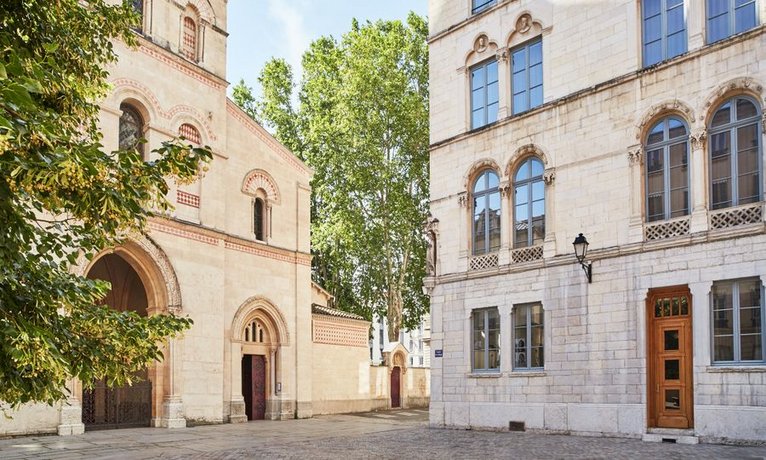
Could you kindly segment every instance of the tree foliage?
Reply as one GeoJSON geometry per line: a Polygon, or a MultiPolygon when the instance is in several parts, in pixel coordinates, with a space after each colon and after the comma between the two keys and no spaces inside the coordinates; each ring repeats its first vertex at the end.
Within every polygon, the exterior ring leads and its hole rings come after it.
{"type": "Polygon", "coordinates": [[[98,304],[108,291],[108,283],[93,281],[71,273],[71,268],[81,254],[90,257],[99,250],[119,244],[122,236],[141,232],[152,209],[168,210],[166,177],[189,181],[196,175],[200,161],[209,161],[210,151],[167,141],[158,150],[158,160],[146,162],[136,150],[105,153],[98,127],[99,102],[108,92],[106,67],[116,60],[112,41],[117,39],[134,46],[137,37],[130,29],[138,20],[129,0],[115,6],[104,0],[5,0],[0,3],[0,223],[0,399],[15,406],[30,401],[53,403],[66,396],[66,379],[76,376],[87,387],[100,378],[115,386],[131,382],[135,373],[161,357],[161,341],[188,328],[192,321],[168,315],[142,317],[133,312],[119,312],[98,304]]]}
{"type": "Polygon", "coordinates": [[[338,306],[370,317],[373,312],[388,316],[389,338],[397,341],[400,327],[416,326],[428,307],[428,298],[422,294],[426,247],[422,232],[428,202],[428,98],[427,25],[423,18],[411,12],[406,21],[353,22],[351,29],[339,42],[331,37],[323,37],[313,42],[303,57],[303,75],[298,94],[299,104],[296,111],[291,105],[293,85],[291,68],[282,60],[276,59],[267,63],[259,79],[263,89],[263,99],[257,103],[258,114],[275,132],[277,138],[314,168],[312,204],[312,239],[315,279],[334,295],[338,306]]]}

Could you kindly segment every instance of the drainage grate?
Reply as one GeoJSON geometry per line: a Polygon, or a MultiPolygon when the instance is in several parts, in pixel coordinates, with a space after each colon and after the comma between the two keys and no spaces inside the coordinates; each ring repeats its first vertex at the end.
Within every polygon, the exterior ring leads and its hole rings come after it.
{"type": "Polygon", "coordinates": [[[525,422],[513,421],[509,421],[509,431],[524,432],[525,430],[525,422]]]}
{"type": "Polygon", "coordinates": [[[662,442],[665,443],[670,443],[674,444],[678,441],[676,439],[672,438],[662,438],[662,442]]]}

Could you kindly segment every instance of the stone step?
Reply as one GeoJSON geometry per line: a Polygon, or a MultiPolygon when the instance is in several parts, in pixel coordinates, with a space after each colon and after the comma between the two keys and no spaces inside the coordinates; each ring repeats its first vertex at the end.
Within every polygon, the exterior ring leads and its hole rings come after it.
{"type": "Polygon", "coordinates": [[[694,433],[694,429],[682,429],[660,428],[649,428],[642,439],[647,442],[666,442],[682,444],[699,444],[699,438],[694,433]]]}

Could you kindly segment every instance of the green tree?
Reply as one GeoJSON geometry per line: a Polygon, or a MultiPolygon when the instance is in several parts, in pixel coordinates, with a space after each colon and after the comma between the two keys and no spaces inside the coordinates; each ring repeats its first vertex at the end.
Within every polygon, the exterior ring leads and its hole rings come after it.
{"type": "Polygon", "coordinates": [[[115,61],[113,39],[134,45],[137,39],[130,29],[138,20],[129,0],[115,6],[104,0],[5,0],[0,3],[0,223],[0,399],[15,406],[30,401],[53,403],[66,396],[66,379],[77,376],[87,387],[100,378],[115,386],[131,382],[136,371],[161,358],[161,342],[189,327],[191,320],[167,315],[141,317],[133,312],[118,312],[98,303],[110,289],[108,283],[92,281],[69,273],[80,254],[90,257],[98,250],[119,244],[122,236],[142,231],[151,209],[162,211],[168,209],[166,177],[189,182],[196,175],[200,162],[211,159],[209,150],[167,142],[158,149],[159,159],[145,163],[137,151],[104,152],[98,127],[99,102],[108,92],[106,67],[115,61]]]}
{"type": "Polygon", "coordinates": [[[293,110],[291,102],[293,84],[291,69],[284,61],[276,59],[267,63],[259,79],[263,89],[263,99],[257,103],[260,116],[275,132],[276,137],[309,164],[316,171],[312,183],[312,246],[315,254],[313,272],[315,279],[334,295],[338,306],[370,317],[373,312],[388,316],[390,340],[397,340],[400,328],[415,326],[428,308],[428,299],[422,292],[422,279],[425,275],[426,245],[422,230],[428,204],[428,89],[427,22],[412,12],[406,21],[380,21],[361,25],[356,21],[339,42],[328,36],[314,41],[303,57],[303,76],[298,93],[299,109],[293,110]]]}

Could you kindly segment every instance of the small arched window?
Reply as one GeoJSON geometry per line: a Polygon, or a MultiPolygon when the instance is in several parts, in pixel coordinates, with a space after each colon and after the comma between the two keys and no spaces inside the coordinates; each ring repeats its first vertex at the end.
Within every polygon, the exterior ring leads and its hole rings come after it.
{"type": "Polygon", "coordinates": [[[186,140],[195,145],[201,145],[201,137],[199,132],[196,127],[187,123],[183,123],[179,128],[179,135],[184,137],[186,140]]]}
{"type": "Polygon", "coordinates": [[[254,228],[255,238],[260,241],[265,241],[265,229],[266,207],[263,198],[256,198],[254,202],[254,228]]]}
{"type": "Polygon", "coordinates": [[[646,154],[646,221],[650,222],[663,220],[689,215],[689,133],[684,121],[676,117],[667,117],[656,123],[648,133],[645,146],[646,154]]]}
{"type": "Polygon", "coordinates": [[[544,170],[542,161],[535,157],[530,157],[517,168],[514,179],[514,247],[526,247],[541,244],[545,237],[545,203],[543,174],[544,170]]]}
{"type": "Polygon", "coordinates": [[[473,188],[473,226],[472,230],[473,254],[478,255],[498,251],[501,241],[500,206],[499,180],[497,174],[491,170],[484,170],[475,181],[473,188]]]}
{"type": "Polygon", "coordinates": [[[266,343],[264,329],[260,322],[256,320],[252,320],[245,328],[244,336],[245,342],[258,343],[266,343]]]}
{"type": "Polygon", "coordinates": [[[193,61],[197,61],[197,24],[194,18],[190,16],[185,16],[183,20],[182,53],[185,57],[193,61]]]}
{"type": "Polygon", "coordinates": [[[762,193],[761,186],[761,147],[760,109],[754,101],[745,97],[735,97],[720,105],[714,113],[710,125],[710,154],[711,206],[713,210],[760,201],[762,193]]]}
{"type": "Polygon", "coordinates": [[[138,111],[134,107],[126,103],[120,105],[121,114],[119,120],[119,150],[137,150],[143,157],[144,153],[144,144],[140,142],[143,137],[144,125],[143,119],[138,111]]]}

